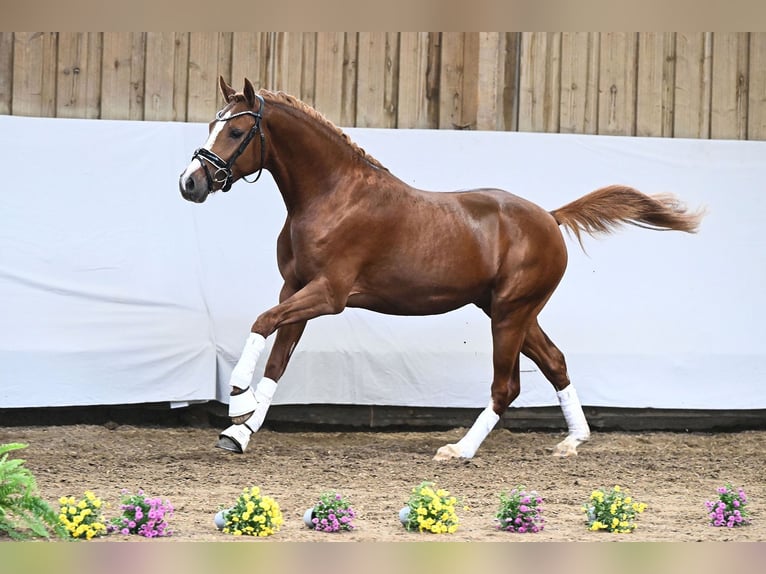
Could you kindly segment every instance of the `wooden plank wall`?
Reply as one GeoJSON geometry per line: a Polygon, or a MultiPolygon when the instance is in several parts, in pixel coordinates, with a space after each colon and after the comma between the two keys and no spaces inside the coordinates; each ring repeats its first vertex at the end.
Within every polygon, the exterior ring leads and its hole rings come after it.
{"type": "Polygon", "coordinates": [[[208,122],[220,105],[216,79],[221,74],[239,88],[245,75],[261,88],[286,91],[311,104],[339,126],[444,129],[467,129],[729,139],[766,140],[766,33],[486,33],[432,32],[348,33],[230,32],[203,33],[105,33],[0,32],[0,113],[29,116],[208,122]]]}

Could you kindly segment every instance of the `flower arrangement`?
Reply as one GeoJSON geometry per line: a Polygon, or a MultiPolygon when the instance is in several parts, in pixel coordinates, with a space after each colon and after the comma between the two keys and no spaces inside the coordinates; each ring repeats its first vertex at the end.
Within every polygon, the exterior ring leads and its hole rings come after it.
{"type": "Polygon", "coordinates": [[[91,491],[86,491],[83,498],[78,501],[72,496],[59,498],[60,512],[58,517],[60,522],[71,538],[88,540],[107,534],[107,526],[102,517],[102,500],[91,491]]]}
{"type": "Polygon", "coordinates": [[[149,538],[169,536],[173,533],[168,529],[167,519],[172,516],[174,510],[169,501],[156,497],[150,497],[140,488],[135,495],[126,490],[122,490],[122,495],[120,508],[122,512],[121,516],[114,518],[108,528],[109,532],[119,532],[125,535],[135,534],[149,538]]]}
{"type": "Polygon", "coordinates": [[[455,508],[457,499],[446,490],[436,488],[433,482],[425,481],[413,489],[407,504],[400,516],[405,528],[410,531],[428,532],[440,534],[456,532],[459,520],[455,508]]]}
{"type": "Polygon", "coordinates": [[[620,533],[631,533],[636,527],[634,520],[637,515],[643,512],[648,506],[644,503],[634,501],[627,491],[623,491],[619,486],[615,486],[608,492],[603,488],[593,491],[587,503],[582,507],[587,516],[586,521],[591,531],[605,530],[620,533]]]}
{"type": "Polygon", "coordinates": [[[310,515],[310,519],[307,523],[312,528],[318,531],[329,532],[337,532],[343,530],[354,530],[353,520],[356,515],[348,500],[338,492],[326,492],[321,495],[319,501],[305,514],[310,515]]]}
{"type": "Polygon", "coordinates": [[[705,502],[710,522],[712,526],[720,527],[725,526],[729,528],[748,524],[747,497],[745,491],[740,487],[736,493],[733,486],[728,482],[725,486],[717,488],[718,500],[705,502]]]}
{"type": "Polygon", "coordinates": [[[542,515],[542,498],[534,491],[526,492],[522,486],[518,486],[509,493],[500,493],[500,503],[496,515],[497,529],[506,531],[523,533],[528,532],[538,532],[544,530],[544,519],[542,515]]]}
{"type": "Polygon", "coordinates": [[[224,523],[223,532],[232,534],[236,536],[246,535],[262,537],[268,536],[278,532],[283,523],[283,517],[279,506],[275,500],[268,496],[263,496],[257,486],[245,488],[233,507],[224,512],[224,523]]]}

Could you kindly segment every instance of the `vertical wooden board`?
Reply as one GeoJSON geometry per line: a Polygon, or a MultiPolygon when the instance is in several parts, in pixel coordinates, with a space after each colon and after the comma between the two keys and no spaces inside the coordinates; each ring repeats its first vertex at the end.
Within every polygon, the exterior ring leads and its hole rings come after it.
{"type": "Polygon", "coordinates": [[[312,32],[302,33],[302,64],[300,85],[301,85],[300,99],[306,103],[313,106],[315,105],[316,95],[317,48],[317,41],[318,33],[312,32]]]}
{"type": "Polygon", "coordinates": [[[102,33],[79,33],[61,32],[59,36],[58,53],[56,111],[57,117],[80,118],[98,118],[100,114],[102,58],[102,33]]]}
{"type": "Polygon", "coordinates": [[[637,79],[636,75],[637,33],[609,33],[601,34],[600,49],[599,86],[599,124],[598,133],[610,135],[635,135],[636,124],[635,119],[637,79]]]}
{"type": "Polygon", "coordinates": [[[396,110],[398,106],[399,64],[399,38],[400,34],[397,32],[388,32],[386,35],[386,44],[384,78],[384,109],[387,126],[393,128],[397,127],[396,122],[396,110]]]}
{"type": "Polygon", "coordinates": [[[712,138],[721,139],[747,139],[749,35],[748,33],[714,32],[713,39],[710,133],[712,138]]]}
{"type": "Polygon", "coordinates": [[[674,137],[693,138],[710,138],[710,94],[712,63],[712,33],[687,33],[677,32],[676,37],[676,59],[674,105],[674,124],[673,131],[674,137]]]}
{"type": "Polygon", "coordinates": [[[189,63],[187,119],[193,122],[203,122],[210,121],[223,103],[219,94],[218,84],[219,42],[219,34],[215,32],[191,32],[189,39],[189,63]]]}
{"type": "Polygon", "coordinates": [[[190,33],[186,32],[175,32],[175,52],[174,59],[175,63],[173,83],[174,87],[173,93],[174,111],[175,120],[183,121],[188,121],[189,70],[190,71],[189,61],[190,39],[190,33]]]}
{"type": "Polygon", "coordinates": [[[0,32],[0,114],[10,114],[11,110],[13,73],[13,52],[14,32],[0,32]]]}
{"type": "Polygon", "coordinates": [[[750,67],[748,95],[749,99],[748,108],[748,139],[755,140],[766,140],[766,32],[751,32],[750,37],[750,56],[749,63],[750,67]]]}
{"type": "Polygon", "coordinates": [[[316,42],[316,67],[315,80],[314,107],[332,122],[339,124],[342,116],[342,99],[338,96],[342,93],[343,83],[343,66],[345,33],[329,32],[318,32],[316,42]]]}
{"type": "Polygon", "coordinates": [[[400,37],[399,62],[399,79],[397,99],[397,128],[435,128],[438,124],[438,103],[435,99],[436,94],[429,91],[429,75],[438,77],[438,66],[432,68],[430,54],[438,49],[439,35],[425,32],[401,32],[400,37]]]}
{"type": "Polygon", "coordinates": [[[244,79],[233,76],[232,56],[233,48],[233,32],[219,32],[218,55],[217,69],[215,77],[216,85],[218,84],[218,77],[231,78],[232,85],[240,90],[244,85],[244,79]]]}
{"type": "Polygon", "coordinates": [[[521,40],[520,61],[519,114],[518,127],[519,131],[558,132],[560,124],[561,74],[561,33],[524,33],[521,40]]]}
{"type": "Polygon", "coordinates": [[[506,37],[505,33],[489,32],[481,32],[479,36],[478,81],[477,120],[476,125],[478,130],[504,130],[503,102],[503,85],[505,78],[505,61],[506,51],[505,47],[506,37]]]}
{"type": "Polygon", "coordinates": [[[673,137],[673,90],[675,66],[675,33],[639,33],[637,81],[636,136],[652,136],[673,137]]]}
{"type": "Polygon", "coordinates": [[[518,131],[542,131],[539,127],[542,123],[538,102],[541,98],[539,92],[545,77],[545,46],[546,33],[529,33],[522,33],[520,44],[519,110],[518,125],[518,131]]]}
{"type": "Polygon", "coordinates": [[[560,107],[560,133],[574,133],[595,134],[598,130],[598,78],[600,47],[600,33],[584,32],[586,33],[563,33],[561,41],[561,84],[560,107]]]}
{"type": "Polygon", "coordinates": [[[147,32],[146,37],[146,58],[144,116],[145,120],[160,121],[176,121],[185,119],[185,109],[186,87],[185,79],[180,87],[176,81],[179,48],[185,53],[181,66],[185,73],[188,55],[185,51],[189,47],[183,45],[181,35],[173,32],[147,32]],[[180,110],[175,106],[177,101],[183,102],[180,110]],[[176,94],[181,91],[183,97],[177,100],[176,94]]]}
{"type": "Polygon", "coordinates": [[[15,115],[53,117],[56,111],[56,74],[58,39],[58,33],[34,32],[30,33],[16,32],[14,36],[13,61],[13,78],[11,112],[15,115]]]}
{"type": "Polygon", "coordinates": [[[459,126],[463,129],[477,129],[479,96],[479,68],[480,46],[480,32],[467,32],[464,37],[461,112],[459,126]]]}
{"type": "Polygon", "coordinates": [[[462,118],[463,76],[465,33],[455,32],[443,32],[441,39],[441,67],[439,93],[439,129],[463,129],[462,118]]]}
{"type": "Polygon", "coordinates": [[[505,32],[505,53],[504,57],[505,63],[503,74],[504,79],[502,91],[502,97],[504,129],[516,131],[518,127],[519,97],[520,55],[521,38],[522,34],[519,32],[505,32]]]}
{"type": "Polygon", "coordinates": [[[395,38],[384,32],[358,33],[358,57],[356,107],[356,126],[390,128],[395,127],[396,123],[393,99],[393,63],[397,47],[394,42],[395,38]]]}
{"type": "Polygon", "coordinates": [[[101,108],[101,117],[107,119],[129,119],[130,113],[130,89],[132,32],[105,32],[103,40],[101,108]]]}
{"type": "Polygon", "coordinates": [[[340,126],[355,126],[356,124],[358,77],[358,42],[358,34],[353,32],[349,32],[345,34],[343,65],[343,73],[341,102],[341,111],[340,126]]]}
{"type": "Polygon", "coordinates": [[[279,32],[275,34],[274,49],[274,81],[272,89],[278,91],[283,91],[299,98],[301,94],[301,84],[303,61],[303,34],[294,32],[279,32]]]}
{"type": "Polygon", "coordinates": [[[250,79],[256,89],[266,88],[273,89],[273,83],[267,72],[267,61],[269,32],[234,32],[233,37],[232,62],[231,77],[225,79],[238,90],[242,89],[244,78],[250,79]]]}
{"type": "Polygon", "coordinates": [[[144,105],[146,34],[138,32],[105,32],[103,38],[101,105],[101,117],[106,119],[139,120],[143,119],[144,105]]]}

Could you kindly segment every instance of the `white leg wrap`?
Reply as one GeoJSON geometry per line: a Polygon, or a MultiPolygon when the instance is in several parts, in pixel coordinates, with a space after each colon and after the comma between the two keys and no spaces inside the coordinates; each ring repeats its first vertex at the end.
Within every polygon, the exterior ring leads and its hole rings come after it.
{"type": "Polygon", "coordinates": [[[234,418],[251,413],[257,408],[257,400],[251,387],[248,387],[245,391],[237,395],[231,395],[229,398],[229,404],[228,413],[230,418],[234,418]]]}
{"type": "Polygon", "coordinates": [[[265,347],[266,340],[262,335],[255,333],[250,333],[239,359],[231,374],[230,383],[232,387],[236,387],[242,389],[247,389],[252,380],[256,364],[261,353],[265,347]]]}
{"type": "Polygon", "coordinates": [[[253,414],[244,424],[250,428],[255,433],[262,425],[268,410],[271,404],[274,393],[277,387],[277,383],[269,378],[263,377],[256,387],[254,395],[256,404],[253,414]]]}
{"type": "Polygon", "coordinates": [[[492,407],[492,402],[480,413],[480,414],[465,436],[455,445],[458,449],[462,458],[472,458],[481,444],[493,429],[500,418],[494,411],[492,407]]]}
{"type": "Polygon", "coordinates": [[[219,434],[225,436],[236,442],[244,454],[252,434],[259,430],[264,420],[271,403],[274,393],[277,387],[277,382],[265,377],[258,383],[254,392],[250,389],[244,393],[252,397],[252,402],[248,404],[254,405],[249,409],[254,413],[242,424],[235,424],[230,426],[219,434]]]}
{"type": "Polygon", "coordinates": [[[565,419],[568,427],[568,433],[571,438],[581,442],[587,441],[590,436],[589,426],[586,419],[580,402],[574,386],[571,384],[563,390],[556,393],[565,419]]]}
{"type": "MultiPolygon", "coordinates": [[[[230,426],[220,433],[220,436],[224,436],[229,438],[235,442],[240,448],[242,453],[244,453],[248,445],[252,432],[245,424],[239,424],[230,426]]],[[[227,450],[230,450],[227,446],[227,450]]]]}

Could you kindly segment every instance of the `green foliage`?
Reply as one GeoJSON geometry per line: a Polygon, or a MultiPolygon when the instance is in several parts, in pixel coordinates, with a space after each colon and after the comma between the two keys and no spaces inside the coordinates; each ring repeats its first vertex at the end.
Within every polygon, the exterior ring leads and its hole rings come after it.
{"type": "Polygon", "coordinates": [[[25,468],[23,459],[9,459],[9,452],[25,448],[29,445],[19,443],[0,444],[0,533],[4,533],[17,540],[39,537],[47,538],[52,534],[63,537],[63,527],[59,524],[57,513],[38,495],[35,477],[29,469],[25,468]]]}

